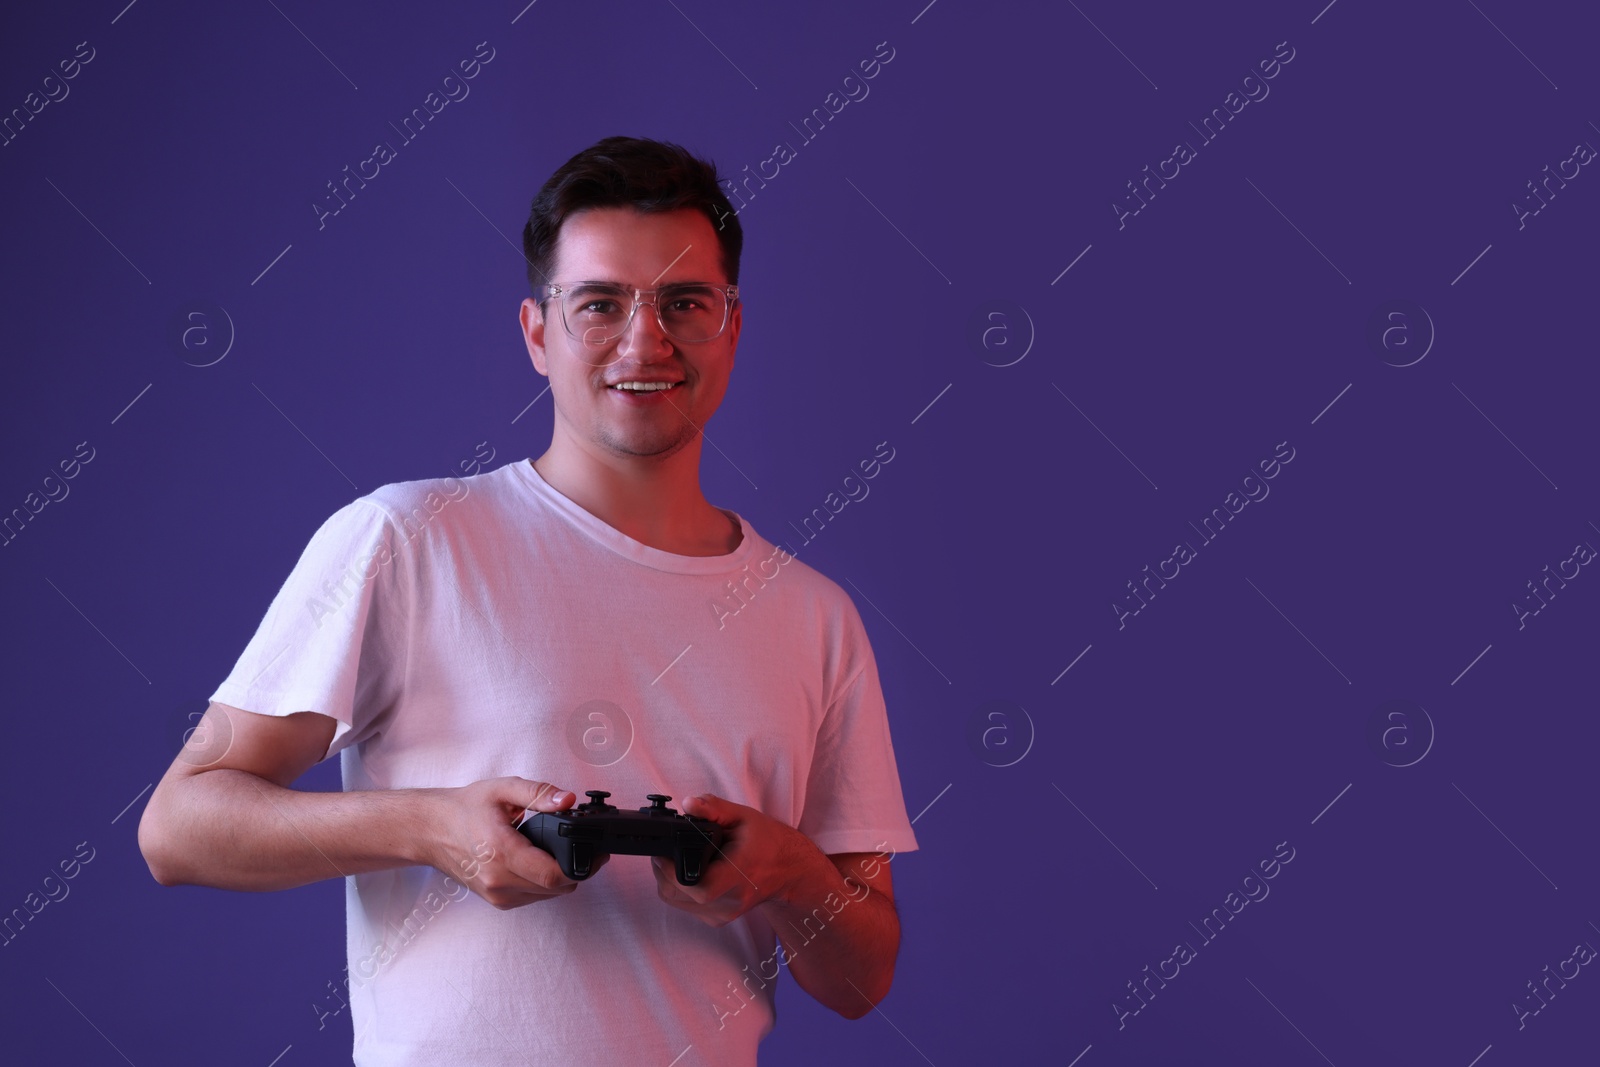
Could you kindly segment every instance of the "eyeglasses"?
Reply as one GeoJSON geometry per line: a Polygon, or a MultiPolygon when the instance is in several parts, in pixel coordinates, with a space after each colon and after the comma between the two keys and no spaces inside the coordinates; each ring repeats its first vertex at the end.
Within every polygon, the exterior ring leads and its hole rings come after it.
{"type": "Polygon", "coordinates": [[[740,298],[737,284],[721,287],[703,283],[684,283],[644,289],[602,283],[582,282],[570,286],[554,283],[542,286],[538,301],[542,307],[551,298],[558,299],[563,326],[571,337],[587,347],[610,346],[627,332],[640,305],[650,304],[664,333],[677,342],[689,344],[705,343],[721,336],[729,323],[731,308],[740,298]]]}

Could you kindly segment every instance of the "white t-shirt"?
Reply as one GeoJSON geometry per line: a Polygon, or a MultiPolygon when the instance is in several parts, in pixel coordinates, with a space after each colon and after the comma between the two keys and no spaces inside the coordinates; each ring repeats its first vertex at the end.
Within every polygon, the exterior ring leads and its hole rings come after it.
{"type": "MultiPolygon", "coordinates": [[[[875,661],[857,610],[839,586],[764,539],[734,512],[744,539],[730,555],[694,558],[660,551],[627,537],[553,490],[526,459],[477,476],[389,484],[337,510],[313,537],[214,701],[272,716],[312,710],[338,720],[328,755],[339,752],[345,790],[456,786],[512,774],[573,790],[606,789],[617,807],[644,807],[647,793],[715,793],[799,828],[825,853],[913,851],[917,846],[904,807],[875,661]]],[[[755,913],[716,930],[658,900],[649,859],[619,855],[570,895],[501,912],[432,867],[402,867],[346,879],[348,981],[357,1065],[754,1064],[758,1042],[774,1025],[775,931],[755,913]]]]}

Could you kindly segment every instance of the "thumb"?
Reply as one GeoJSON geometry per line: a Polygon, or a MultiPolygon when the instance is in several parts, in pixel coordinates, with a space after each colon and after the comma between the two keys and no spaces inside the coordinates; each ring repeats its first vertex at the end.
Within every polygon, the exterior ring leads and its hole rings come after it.
{"type": "Polygon", "coordinates": [[[687,797],[683,802],[683,809],[687,814],[712,821],[722,826],[729,827],[736,825],[742,820],[741,806],[711,793],[706,793],[687,797]]]}
{"type": "Polygon", "coordinates": [[[545,782],[520,778],[511,778],[507,780],[511,787],[510,791],[516,802],[529,809],[544,812],[560,811],[569,807],[575,802],[576,796],[570,791],[564,790],[545,782]]]}

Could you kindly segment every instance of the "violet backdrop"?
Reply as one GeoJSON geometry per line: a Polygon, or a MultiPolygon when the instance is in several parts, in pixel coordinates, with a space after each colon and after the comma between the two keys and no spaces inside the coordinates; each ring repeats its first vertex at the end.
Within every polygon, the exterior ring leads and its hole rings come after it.
{"type": "MultiPolygon", "coordinates": [[[[1529,1065],[1594,1057],[1600,989],[1582,959],[1600,940],[1600,864],[1594,849],[1595,672],[1600,596],[1593,327],[1600,106],[1592,13],[1572,4],[1307,2],[1204,5],[715,2],[209,5],[110,0],[0,15],[0,186],[6,191],[1,586],[7,611],[6,852],[0,914],[26,911],[0,945],[9,1062],[347,1064],[350,1021],[314,1012],[344,965],[341,885],[259,895],[156,885],[134,839],[142,804],[318,524],[342,504],[387,482],[447,474],[488,441],[499,465],[543,452],[552,414],[515,324],[526,288],[519,236],[532,194],[555,167],[602,136],[670,139],[712,159],[741,192],[744,330],[728,400],[707,429],[706,492],[852,592],[876,647],[917,851],[893,862],[904,936],[895,988],[877,1013],[846,1023],[785,981],[762,1063],[1529,1065]],[[844,477],[882,441],[895,450],[863,498],[837,505],[844,477]],[[805,545],[793,529],[831,499],[838,510],[805,545]],[[446,103],[403,127],[433,92],[446,103]]],[[[332,760],[301,784],[338,788],[332,760]]]]}

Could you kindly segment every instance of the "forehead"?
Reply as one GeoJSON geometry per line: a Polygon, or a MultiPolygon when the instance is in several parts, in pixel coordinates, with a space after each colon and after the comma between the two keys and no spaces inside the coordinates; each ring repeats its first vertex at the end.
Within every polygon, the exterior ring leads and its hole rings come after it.
{"type": "Polygon", "coordinates": [[[709,219],[697,210],[685,209],[648,214],[629,207],[590,208],[568,217],[562,225],[557,242],[554,277],[559,281],[602,280],[624,282],[642,287],[679,280],[725,281],[721,266],[721,249],[709,219]]]}

